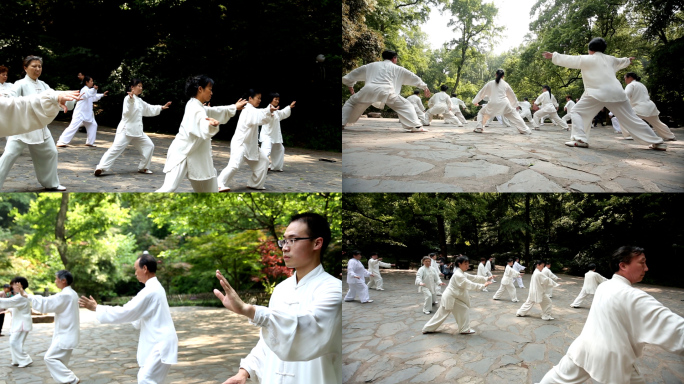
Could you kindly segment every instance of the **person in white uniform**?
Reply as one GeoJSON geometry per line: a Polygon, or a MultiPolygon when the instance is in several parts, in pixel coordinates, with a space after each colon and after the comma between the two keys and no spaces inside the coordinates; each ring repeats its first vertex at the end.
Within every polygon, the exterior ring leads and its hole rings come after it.
{"type": "Polygon", "coordinates": [[[4,137],[13,135],[17,135],[37,130],[42,130],[42,126],[46,125],[53,121],[60,111],[67,112],[66,102],[75,100],[79,100],[79,91],[66,91],[62,92],[54,91],[47,91],[40,94],[34,94],[29,96],[13,97],[0,97],[0,115],[3,117],[0,120],[0,137],[4,137]]]}
{"type": "Polygon", "coordinates": [[[563,357],[541,380],[540,384],[560,384],[583,383],[591,379],[603,383],[646,383],[635,364],[647,344],[658,346],[673,354],[684,355],[684,318],[674,313],[650,295],[632,285],[641,281],[648,270],[643,249],[636,247],[621,247],[613,254],[611,264],[614,274],[611,279],[599,285],[587,318],[581,333],[572,343],[563,357]]]}
{"type": "Polygon", "coordinates": [[[454,115],[459,121],[464,126],[467,122],[460,108],[466,109],[467,107],[465,103],[460,99],[459,99],[455,93],[451,94],[452,109],[451,111],[454,115]]]}
{"type": "MultiPolygon", "coordinates": [[[[492,276],[491,272],[487,270],[486,265],[486,258],[482,257],[479,264],[478,263],[477,276],[483,277],[487,278],[491,276],[492,276]]],[[[488,290],[486,286],[481,290],[484,292],[488,292],[488,290]]]]}
{"type": "Polygon", "coordinates": [[[567,124],[571,119],[571,113],[573,106],[574,108],[575,103],[572,98],[571,95],[567,95],[566,98],[566,103],[563,109],[567,112],[566,113],[562,118],[563,121],[567,124]]]}
{"type": "MultiPolygon", "coordinates": [[[[275,110],[271,121],[263,125],[259,137],[261,144],[260,150],[265,158],[270,158],[268,170],[273,171],[283,172],[284,162],[284,152],[283,139],[281,131],[280,122],[290,116],[292,110],[295,106],[296,101],[293,102],[281,110],[275,110]]],[[[271,93],[270,97],[271,99],[270,106],[277,108],[280,102],[280,95],[277,93],[271,93]]]]}
{"type": "Polygon", "coordinates": [[[618,58],[604,54],[608,44],[601,38],[595,38],[590,41],[587,55],[574,56],[547,52],[542,53],[544,58],[551,59],[554,64],[568,68],[581,69],[585,91],[571,112],[572,126],[571,141],[564,143],[572,147],[588,147],[592,119],[602,108],[606,107],[618,117],[622,126],[630,133],[637,142],[650,145],[650,149],[666,150],[667,146],[663,142],[648,125],[635,114],[622,87],[615,74],[619,70],[628,67],[634,58],[618,58]]]}
{"type": "Polygon", "coordinates": [[[439,303],[435,290],[437,286],[445,285],[439,278],[431,266],[432,260],[429,256],[424,256],[421,260],[422,265],[418,270],[416,274],[415,285],[418,285],[418,291],[423,293],[424,298],[423,309],[424,314],[430,314],[432,310],[432,306],[439,303]]]}
{"type": "Polygon", "coordinates": [[[413,106],[417,115],[418,119],[422,122],[424,126],[429,126],[430,122],[425,113],[426,110],[419,95],[420,95],[421,91],[419,90],[414,90],[413,94],[407,97],[406,100],[410,102],[413,106]]]}
{"type": "Polygon", "coordinates": [[[463,125],[455,116],[452,112],[453,106],[450,98],[446,92],[448,89],[448,85],[441,85],[440,92],[436,93],[429,99],[428,104],[429,109],[426,112],[427,117],[431,123],[434,116],[442,114],[444,119],[444,124],[453,124],[463,126],[463,125]]]}
{"type": "Polygon", "coordinates": [[[511,298],[512,302],[519,302],[515,288],[513,284],[514,280],[524,274],[523,272],[517,272],[513,267],[514,263],[514,259],[509,259],[502,278],[500,287],[495,293],[492,300],[499,300],[503,294],[504,290],[506,290],[511,298]]]}
{"type": "Polygon", "coordinates": [[[527,314],[534,305],[539,302],[542,312],[541,320],[555,320],[551,317],[552,301],[546,293],[546,289],[550,286],[560,286],[554,281],[545,275],[542,271],[545,265],[544,261],[539,260],[534,263],[536,267],[530,282],[529,294],[527,299],[516,313],[516,316],[521,317],[527,316],[527,314]]]}
{"type": "Polygon", "coordinates": [[[385,268],[390,268],[396,265],[395,264],[387,263],[382,262],[382,258],[379,258],[377,252],[371,253],[371,257],[368,261],[368,270],[372,275],[367,285],[369,289],[374,288],[381,291],[383,290],[383,280],[380,271],[380,267],[385,268]]]}
{"type": "Polygon", "coordinates": [[[437,259],[437,254],[435,253],[430,253],[429,256],[431,259],[431,263],[430,267],[435,273],[438,276],[440,284],[436,285],[435,288],[435,292],[437,296],[441,296],[442,294],[442,286],[441,277],[444,277],[443,273],[440,271],[437,259]]]}
{"type": "Polygon", "coordinates": [[[267,307],[245,304],[218,270],[216,274],[226,295],[215,289],[215,294],[230,311],[248,318],[250,323],[262,329],[259,340],[248,356],[241,360],[238,373],[222,384],[244,384],[249,380],[263,384],[288,384],[311,383],[342,384],[342,282],[324,271],[320,259],[331,239],[331,232],[327,221],[323,216],[313,213],[304,213],[292,217],[282,239],[277,242],[282,249],[286,266],[296,270],[293,275],[276,286],[267,307]]]}
{"type": "Polygon", "coordinates": [[[550,86],[546,85],[542,85],[542,92],[535,101],[534,104],[538,105],[541,107],[534,113],[532,123],[535,130],[539,130],[539,126],[542,116],[546,117],[546,116],[550,117],[553,122],[565,129],[569,128],[568,124],[558,116],[557,111],[559,105],[554,95],[552,95],[550,86]]]}
{"type": "Polygon", "coordinates": [[[93,103],[98,101],[103,97],[107,96],[108,91],[101,93],[97,93],[98,86],[94,84],[94,80],[89,76],[84,76],[80,95],[81,101],[77,102],[73,112],[72,119],[70,125],[63,131],[56,144],[57,147],[67,147],[80,127],[85,125],[87,136],[85,146],[95,147],[96,134],[98,125],[94,116],[93,103]]]}
{"type": "MultiPolygon", "coordinates": [[[[488,273],[488,277],[492,275],[491,271],[493,270],[493,258],[490,256],[487,260],[485,266],[486,269],[488,273]]],[[[496,283],[496,280],[494,279],[493,278],[492,283],[496,283]]]]}
{"type": "Polygon", "coordinates": [[[354,124],[370,105],[382,110],[386,104],[397,113],[401,124],[404,128],[412,132],[428,131],[422,127],[423,123],[418,117],[412,104],[400,95],[402,85],[414,86],[424,90],[425,97],[430,97],[430,92],[426,84],[415,74],[397,64],[398,57],[396,52],[387,50],[382,53],[383,61],[367,64],[353,70],[342,78],[343,84],[348,87],[352,95],[345,103],[342,108],[342,129],[348,124],[354,124]],[[358,81],[365,81],[365,86],[356,94],[353,87],[358,81]]]}
{"type": "Polygon", "coordinates": [[[588,265],[589,271],[585,275],[582,289],[579,294],[570,306],[573,308],[579,308],[584,300],[589,295],[594,295],[598,286],[602,283],[609,280],[596,272],[596,266],[593,262],[588,265]]]}
{"type": "Polygon", "coordinates": [[[470,319],[469,315],[470,301],[468,290],[481,290],[492,283],[486,277],[472,275],[465,272],[469,269],[469,259],[465,256],[458,256],[455,262],[457,266],[441,300],[438,310],[422,329],[422,333],[428,333],[435,332],[447,318],[451,313],[456,321],[459,333],[464,334],[472,334],[476,331],[470,328],[470,319]]]}
{"type": "Polygon", "coordinates": [[[231,147],[229,163],[222,171],[218,178],[218,192],[230,192],[228,185],[241,165],[247,163],[251,170],[252,174],[247,186],[247,188],[263,191],[269,164],[269,158],[259,151],[258,142],[258,126],[271,123],[278,108],[270,104],[265,109],[258,109],[261,99],[261,93],[251,89],[243,96],[248,102],[240,115],[235,132],[231,141],[231,147]]]}
{"type": "Polygon", "coordinates": [[[520,115],[521,119],[527,118],[528,122],[532,122],[533,117],[531,111],[531,105],[528,98],[526,97],[525,96],[522,102],[518,102],[518,106],[517,108],[520,115]]]}
{"type": "Polygon", "coordinates": [[[354,301],[358,294],[361,303],[371,303],[374,301],[370,299],[368,286],[365,283],[365,277],[372,276],[372,273],[366,270],[360,261],[361,257],[361,252],[357,250],[352,252],[352,258],[348,261],[347,268],[347,281],[349,289],[344,299],[347,302],[354,301]]]}
{"type": "MultiPolygon", "coordinates": [[[[0,298],[0,309],[9,309],[12,319],[10,331],[11,333],[9,341],[11,365],[21,368],[27,367],[33,362],[30,356],[24,349],[24,345],[29,332],[32,330],[31,303],[29,299],[17,294],[9,298],[0,298]]],[[[28,280],[22,276],[18,276],[9,281],[15,292],[27,289],[29,285],[28,280]]]]}
{"type": "MultiPolygon", "coordinates": [[[[551,268],[551,263],[550,261],[546,261],[545,266],[542,271],[543,274],[548,277],[554,281],[557,281],[561,279],[559,277],[552,273],[551,268]]],[[[546,289],[545,293],[551,298],[553,297],[553,286],[549,285],[546,289]]]]}
{"type": "Polygon", "coordinates": [[[626,85],[625,92],[628,98],[630,104],[638,117],[650,124],[655,133],[666,141],[676,141],[676,138],[667,125],[662,122],[658,117],[660,113],[653,101],[651,100],[647,89],[644,84],[640,82],[640,78],[635,72],[628,72],[624,77],[626,85]]]}
{"type": "Polygon", "coordinates": [[[13,85],[12,83],[7,81],[8,77],[8,73],[9,69],[5,66],[0,66],[0,97],[11,97],[11,90],[13,85]]]}
{"type": "Polygon", "coordinates": [[[134,77],[129,83],[127,91],[128,95],[124,97],[121,122],[118,124],[115,137],[111,146],[105,153],[96,167],[94,175],[99,176],[104,172],[110,170],[113,165],[115,160],[122,154],[129,144],[132,144],[139,152],[142,158],[138,166],[138,172],[145,174],[152,174],[150,167],[154,150],[154,145],[152,141],[143,131],[143,117],[148,117],[157,116],[164,110],[168,109],[172,105],[170,101],[163,105],[151,105],[142,100],[140,96],[143,90],[142,80],[134,77]]]}
{"type": "Polygon", "coordinates": [[[611,120],[611,124],[615,133],[622,133],[625,137],[625,139],[627,139],[631,140],[633,138],[626,136],[628,135],[625,130],[625,132],[623,132],[619,124],[619,122],[617,118],[612,112],[609,112],[609,116],[611,120]]]}
{"type": "Polygon", "coordinates": [[[55,284],[61,291],[54,295],[46,297],[27,294],[23,289],[19,289],[18,293],[31,301],[32,308],[41,313],[54,313],[55,327],[51,344],[44,356],[45,363],[53,379],[58,383],[76,384],[80,382],[79,378],[67,367],[73,351],[78,346],[80,334],[79,301],[78,295],[71,287],[73,280],[72,274],[66,270],[61,270],[56,273],[55,284]]]}
{"type": "Polygon", "coordinates": [[[96,318],[102,324],[113,324],[132,323],[133,327],[140,330],[139,342],[137,353],[137,361],[140,368],[137,375],[138,384],[161,384],[165,379],[172,365],[177,363],[178,351],[178,339],[169,307],[165,290],[156,276],[157,261],[152,255],[145,253],[136,260],[134,265],[136,278],[146,286],[133,298],[122,306],[115,306],[99,305],[92,297],[88,298],[82,295],[78,302],[80,306],[96,312],[96,318]]]}
{"type": "MultiPolygon", "coordinates": [[[[526,268],[522,266],[519,262],[519,258],[517,256],[514,263],[513,268],[516,272],[521,272],[525,270],[526,268]]],[[[518,283],[518,287],[523,289],[525,288],[523,284],[522,277],[520,276],[514,280],[518,283]]]]}
{"type": "Polygon", "coordinates": [[[224,124],[240,110],[244,107],[247,101],[240,98],[235,104],[227,106],[211,107],[203,105],[211,100],[214,81],[205,75],[196,75],[187,79],[185,86],[185,93],[189,100],[186,105],[182,122],[178,133],[169,147],[165,166],[163,170],[165,177],[164,184],[155,192],[174,192],[186,176],[189,180],[195,192],[218,192],[216,173],[213,163],[212,155],[211,138],[219,132],[219,125],[224,124]]]}
{"type": "Polygon", "coordinates": [[[501,68],[496,71],[496,78],[485,85],[478,93],[475,97],[472,102],[475,106],[479,106],[479,101],[489,97],[489,101],[478,113],[477,120],[477,124],[474,132],[479,133],[483,132],[482,124],[486,122],[494,116],[501,115],[509,119],[512,125],[518,129],[519,133],[524,134],[531,134],[530,130],[516,111],[518,104],[516,95],[508,84],[504,79],[505,73],[501,68]]]}
{"type": "MultiPolygon", "coordinates": [[[[65,191],[66,187],[60,185],[57,172],[58,158],[58,152],[51,134],[46,125],[40,128],[27,133],[8,137],[6,146],[0,161],[0,190],[4,183],[11,168],[24,149],[28,147],[38,182],[47,190],[54,191],[65,191]]],[[[40,94],[52,90],[46,83],[38,79],[42,73],[42,58],[35,56],[28,56],[24,60],[25,77],[14,84],[11,93],[12,97],[40,94]]]]}

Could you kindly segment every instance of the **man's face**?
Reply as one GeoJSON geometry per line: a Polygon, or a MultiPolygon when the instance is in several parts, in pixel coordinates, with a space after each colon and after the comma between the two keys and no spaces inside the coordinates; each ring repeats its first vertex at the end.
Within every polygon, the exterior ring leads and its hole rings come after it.
{"type": "Polygon", "coordinates": [[[60,289],[62,289],[66,287],[67,285],[66,279],[60,279],[57,275],[55,278],[55,285],[60,289]]]}
{"type": "Polygon", "coordinates": [[[141,282],[141,283],[147,279],[145,279],[146,275],[147,269],[146,267],[140,268],[139,262],[139,258],[135,263],[134,265],[135,269],[135,275],[139,282],[141,282]]]}
{"type": "Polygon", "coordinates": [[[540,271],[543,270],[543,269],[545,265],[544,263],[540,264],[535,267],[540,271]]]}
{"type": "MultiPolygon", "coordinates": [[[[314,239],[296,240],[292,245],[286,244],[282,249],[284,262],[288,268],[297,268],[311,263],[314,256],[314,251],[318,242],[322,243],[322,239],[318,238],[320,240],[314,239]]],[[[296,221],[289,224],[284,234],[284,239],[297,238],[302,238],[309,237],[309,233],[307,223],[300,221],[296,221]]],[[[360,255],[354,255],[354,258],[360,259],[360,255]]]]}
{"type": "Polygon", "coordinates": [[[423,259],[423,264],[426,268],[429,267],[430,267],[431,263],[431,259],[425,259],[424,261],[423,259]]]}
{"type": "Polygon", "coordinates": [[[276,108],[279,104],[280,98],[278,97],[274,97],[272,100],[271,105],[275,106],[276,108]]]}
{"type": "Polygon", "coordinates": [[[646,264],[646,258],[644,253],[639,255],[632,258],[629,264],[620,263],[620,270],[622,275],[626,278],[633,284],[642,281],[648,268],[646,264]]]}
{"type": "Polygon", "coordinates": [[[398,60],[398,56],[396,56],[392,59],[390,60],[395,64],[397,64],[398,60]]]}

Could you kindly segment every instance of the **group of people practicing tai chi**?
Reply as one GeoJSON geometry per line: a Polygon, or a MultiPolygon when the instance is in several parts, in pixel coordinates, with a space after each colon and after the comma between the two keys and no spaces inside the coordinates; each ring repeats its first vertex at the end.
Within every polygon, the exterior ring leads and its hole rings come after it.
{"type": "MultiPolygon", "coordinates": [[[[243,163],[247,163],[253,172],[247,188],[263,190],[268,170],[283,172],[284,162],[284,150],[280,121],[289,117],[295,101],[280,110],[280,94],[270,93],[267,108],[259,108],[262,98],[261,92],[250,89],[233,105],[216,107],[208,106],[211,99],[214,80],[204,75],[189,77],[185,85],[185,94],[188,99],[179,131],[169,149],[164,170],[166,176],[163,186],[156,192],[174,192],[185,177],[189,179],[195,192],[227,192],[232,178],[243,163]],[[231,156],[228,164],[218,176],[213,164],[211,138],[219,132],[219,125],[226,123],[241,110],[231,145],[231,156]]],[[[0,127],[0,136],[8,136],[4,152],[0,158],[0,190],[13,165],[25,148],[29,148],[38,181],[47,190],[65,191],[66,187],[60,185],[57,172],[58,162],[57,147],[68,147],[80,126],[85,126],[87,133],[86,146],[95,147],[97,127],[92,104],[108,94],[97,93],[98,87],[90,76],[83,76],[81,92],[57,93],[39,78],[42,73],[42,58],[28,55],[23,63],[26,76],[13,84],[3,81],[0,88],[0,111],[3,117],[0,127]],[[47,126],[58,114],[60,103],[65,113],[67,101],[76,102],[71,123],[55,143],[47,126]]],[[[131,143],[140,153],[142,157],[137,172],[150,175],[154,144],[143,130],[143,117],[156,116],[171,106],[171,102],[161,105],[150,105],[140,98],[143,88],[142,80],[134,78],[129,81],[123,103],[122,117],[117,129],[114,141],[95,168],[94,175],[99,176],[111,169],[115,161],[131,143]]],[[[6,80],[7,68],[0,65],[0,80],[6,80]]]]}
{"type": "MultiPolygon", "coordinates": [[[[341,281],[323,270],[320,257],[330,243],[331,233],[327,219],[315,213],[302,213],[291,217],[283,239],[277,242],[282,249],[286,266],[296,270],[293,275],[276,286],[267,307],[245,304],[219,270],[215,274],[224,292],[214,290],[215,295],[229,311],[249,318],[249,323],[262,329],[259,341],[249,354],[240,362],[238,373],[223,384],[245,384],[248,379],[262,383],[342,383],[341,362],[341,314],[342,292],[341,281]]],[[[69,271],[63,270],[56,273],[55,284],[62,291],[46,298],[25,293],[30,284],[25,277],[16,277],[10,282],[17,294],[9,298],[0,298],[0,308],[9,308],[12,315],[12,333],[10,339],[11,364],[20,368],[27,368],[33,361],[23,347],[28,334],[32,329],[31,308],[42,313],[55,313],[55,324],[52,342],[44,355],[45,364],[55,382],[76,384],[81,381],[67,366],[74,350],[81,346],[79,306],[95,312],[98,322],[105,324],[130,323],[140,331],[137,355],[138,370],[137,379],[139,384],[162,384],[173,364],[178,364],[178,338],[164,288],[156,277],[158,261],[146,251],[135,262],[135,277],[146,286],[124,306],[99,305],[93,297],[78,296],[71,286],[75,279],[69,271]]]]}
{"type": "MultiPolygon", "coordinates": [[[[559,104],[548,85],[544,85],[534,104],[540,108],[532,115],[530,111],[531,105],[526,97],[520,103],[509,84],[504,80],[505,73],[503,69],[496,70],[495,79],[485,84],[471,102],[478,107],[481,100],[489,100],[479,111],[474,132],[482,133],[488,122],[495,117],[504,125],[515,127],[519,133],[529,135],[532,131],[525,125],[524,118],[531,122],[534,129],[538,130],[546,116],[564,129],[570,130],[567,120],[572,120],[570,140],[564,144],[573,147],[588,147],[592,118],[606,106],[620,121],[620,125],[628,138],[657,150],[667,150],[663,140],[675,141],[675,137],[666,125],[658,119],[659,112],[636,74],[631,72],[624,77],[627,86],[624,90],[614,73],[629,66],[634,57],[618,58],[605,54],[608,45],[603,38],[594,38],[589,42],[587,55],[567,55],[556,53],[544,52],[542,56],[559,66],[581,70],[585,92],[576,104],[568,94],[565,108],[567,113],[562,119],[557,112],[559,104]]],[[[383,61],[367,64],[353,70],[342,78],[343,84],[347,86],[352,94],[342,107],[342,128],[357,121],[364,111],[371,105],[382,109],[386,104],[397,113],[401,125],[410,132],[424,132],[435,114],[443,114],[445,123],[462,126],[466,122],[458,106],[466,106],[455,94],[448,96],[446,84],[430,100],[426,111],[417,91],[405,99],[400,94],[402,85],[414,86],[422,90],[427,98],[431,95],[426,84],[417,76],[408,70],[397,65],[397,54],[393,51],[385,51],[382,55],[383,61]],[[355,93],[353,88],[357,81],[365,81],[363,88],[355,93]]]]}

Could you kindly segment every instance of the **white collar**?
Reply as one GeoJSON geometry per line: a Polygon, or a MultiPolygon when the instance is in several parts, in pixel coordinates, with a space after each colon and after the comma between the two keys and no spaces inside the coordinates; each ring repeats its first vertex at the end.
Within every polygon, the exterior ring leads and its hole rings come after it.
{"type": "Polygon", "coordinates": [[[299,288],[305,284],[309,281],[313,279],[317,276],[324,272],[322,265],[323,264],[319,264],[318,266],[311,271],[298,282],[296,276],[297,272],[295,269],[295,272],[293,276],[294,278],[295,284],[295,288],[299,288]]]}
{"type": "Polygon", "coordinates": [[[612,280],[615,280],[628,285],[632,287],[632,283],[626,278],[620,275],[616,274],[614,274],[612,280]]]}

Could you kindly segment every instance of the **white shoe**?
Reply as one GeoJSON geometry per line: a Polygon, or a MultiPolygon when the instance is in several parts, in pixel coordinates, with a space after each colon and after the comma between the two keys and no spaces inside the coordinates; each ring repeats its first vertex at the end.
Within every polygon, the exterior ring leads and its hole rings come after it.
{"type": "Polygon", "coordinates": [[[473,131],[473,132],[478,133],[483,133],[483,128],[475,128],[473,131]]]}
{"type": "Polygon", "coordinates": [[[519,317],[524,317],[527,315],[524,315],[516,313],[516,316],[519,317]]]}
{"type": "Polygon", "coordinates": [[[376,290],[380,291],[384,291],[384,289],[380,288],[376,288],[376,290]]]}
{"type": "Polygon", "coordinates": [[[579,308],[579,306],[576,306],[570,305],[570,307],[575,308],[579,308]]]}
{"type": "Polygon", "coordinates": [[[570,141],[565,143],[566,146],[575,147],[588,148],[588,144],[584,142],[578,141],[570,141]]]}
{"type": "Polygon", "coordinates": [[[66,191],[67,188],[61,185],[56,186],[58,187],[49,188],[45,188],[46,191],[66,191]]]}
{"type": "Polygon", "coordinates": [[[466,334],[464,335],[474,334],[475,332],[475,330],[473,329],[469,329],[468,331],[464,332],[460,332],[460,334],[466,334]]]}
{"type": "Polygon", "coordinates": [[[370,299],[368,301],[364,302],[362,302],[362,304],[367,303],[371,303],[374,301],[370,299]]]}
{"type": "Polygon", "coordinates": [[[666,151],[668,146],[663,143],[659,143],[661,144],[653,144],[648,147],[651,149],[662,151],[666,151]]]}
{"type": "Polygon", "coordinates": [[[554,318],[550,316],[542,316],[542,318],[541,319],[546,321],[553,320],[554,320],[554,318]]]}
{"type": "Polygon", "coordinates": [[[424,311],[423,313],[427,315],[431,314],[431,312],[429,311],[424,311]]]}
{"type": "Polygon", "coordinates": [[[430,131],[426,129],[421,127],[410,128],[409,132],[428,132],[430,131]]]}
{"type": "Polygon", "coordinates": [[[519,302],[519,300],[517,299],[514,300],[511,301],[515,303],[519,302]]]}
{"type": "Polygon", "coordinates": [[[488,289],[485,288],[481,291],[485,292],[489,292],[488,289]]]}

